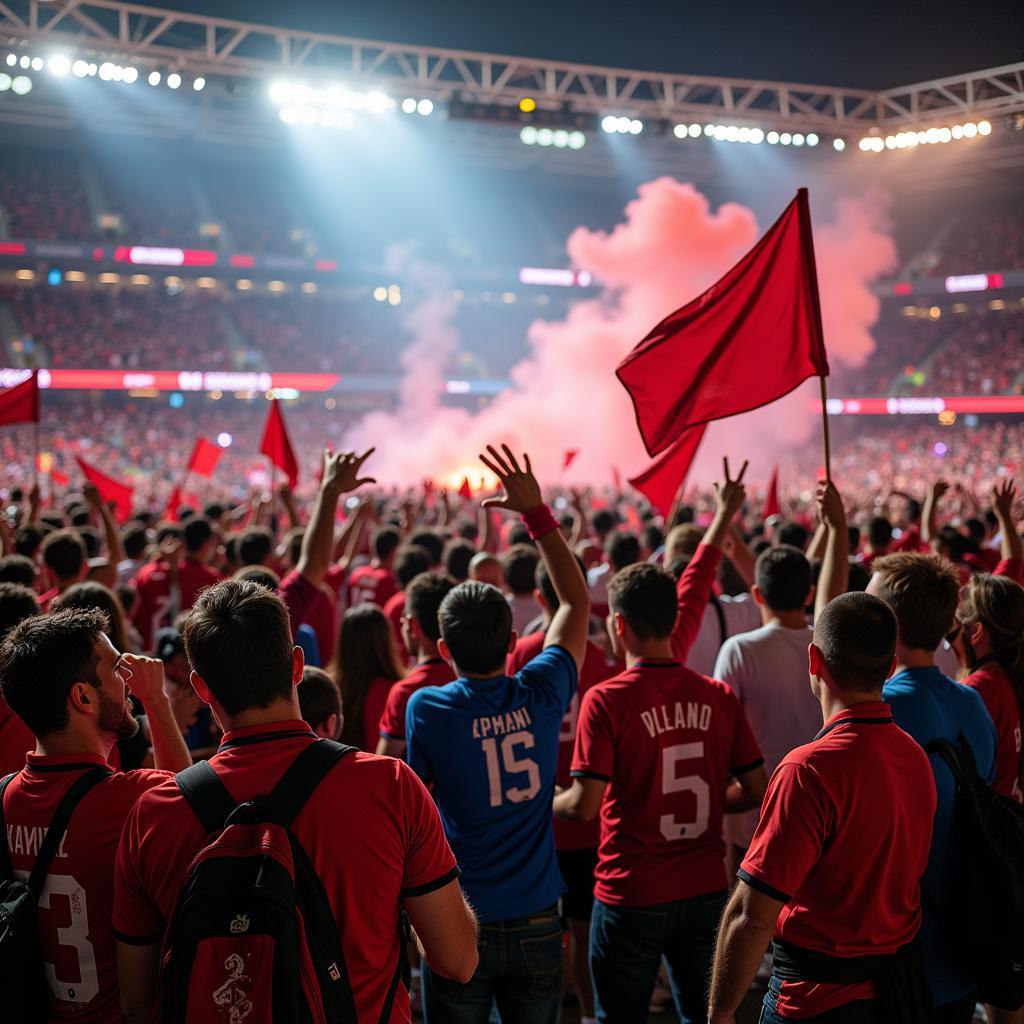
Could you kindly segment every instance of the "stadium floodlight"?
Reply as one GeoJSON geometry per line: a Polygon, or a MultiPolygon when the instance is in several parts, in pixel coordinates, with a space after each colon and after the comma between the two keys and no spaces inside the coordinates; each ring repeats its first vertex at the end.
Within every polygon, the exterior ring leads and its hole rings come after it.
{"type": "Polygon", "coordinates": [[[15,95],[24,96],[32,90],[33,85],[31,77],[20,75],[13,78],[11,85],[11,90],[15,95]]]}
{"type": "Polygon", "coordinates": [[[767,143],[771,145],[775,145],[779,143],[780,139],[779,133],[773,130],[768,132],[766,138],[767,143]]]}
{"type": "Polygon", "coordinates": [[[705,137],[709,137],[713,136],[716,126],[712,124],[705,124],[703,128],[703,133],[705,137]]]}
{"type": "Polygon", "coordinates": [[[740,135],[739,136],[740,129],[735,125],[727,125],[724,130],[724,137],[725,141],[735,142],[739,141],[740,135]]]}
{"type": "Polygon", "coordinates": [[[977,123],[977,127],[978,133],[983,136],[988,136],[992,131],[992,127],[989,121],[983,120],[977,123]]]}
{"type": "Polygon", "coordinates": [[[406,114],[412,114],[416,113],[418,104],[416,98],[408,97],[403,100],[401,107],[402,111],[406,114]]]}
{"type": "Polygon", "coordinates": [[[64,77],[71,71],[71,60],[64,54],[54,54],[49,59],[48,64],[48,68],[51,73],[58,77],[64,77]]]}
{"type": "Polygon", "coordinates": [[[182,82],[182,79],[180,74],[176,72],[172,72],[167,77],[167,85],[170,89],[174,90],[179,88],[182,82]]]}
{"type": "Polygon", "coordinates": [[[714,127],[713,138],[717,141],[725,141],[728,130],[727,126],[722,125],[718,125],[714,127]]]}
{"type": "Polygon", "coordinates": [[[978,126],[974,123],[966,123],[963,127],[963,133],[965,138],[970,139],[976,137],[978,133],[978,126]]]}
{"type": "Polygon", "coordinates": [[[128,84],[134,84],[138,79],[139,73],[137,68],[129,66],[129,67],[124,68],[123,77],[123,81],[128,84]]]}
{"type": "Polygon", "coordinates": [[[20,68],[27,70],[31,66],[31,58],[27,55],[22,55],[19,61],[20,68]]]}
{"type": "Polygon", "coordinates": [[[428,98],[425,98],[420,100],[416,106],[417,113],[422,116],[426,117],[433,113],[434,109],[434,102],[428,98]]]}
{"type": "Polygon", "coordinates": [[[71,70],[73,75],[78,78],[83,78],[89,75],[89,65],[86,61],[79,59],[72,64],[71,70]]]}
{"type": "Polygon", "coordinates": [[[564,148],[568,147],[569,135],[568,131],[559,129],[554,132],[553,143],[556,148],[564,148]]]}
{"type": "Polygon", "coordinates": [[[194,91],[199,92],[205,88],[206,84],[206,79],[201,76],[194,78],[193,87],[194,91]]]}
{"type": "Polygon", "coordinates": [[[549,128],[542,128],[538,130],[537,141],[540,146],[549,146],[553,144],[554,140],[554,132],[549,128]]]}
{"type": "Polygon", "coordinates": [[[820,141],[819,136],[815,133],[809,133],[806,137],[806,144],[811,147],[816,147],[820,141]]]}
{"type": "Polygon", "coordinates": [[[841,138],[834,138],[833,141],[833,147],[836,152],[843,152],[846,147],[845,141],[841,138]]]}
{"type": "Polygon", "coordinates": [[[689,136],[692,138],[698,138],[702,133],[702,127],[698,124],[691,124],[689,127],[689,136]]]}
{"type": "Polygon", "coordinates": [[[616,119],[616,130],[620,133],[625,134],[630,132],[632,120],[629,117],[621,116],[616,119]]]}
{"type": "Polygon", "coordinates": [[[586,137],[583,132],[577,130],[569,133],[568,145],[571,149],[578,150],[584,147],[586,143],[586,137]]]}
{"type": "Polygon", "coordinates": [[[947,127],[943,127],[939,132],[939,142],[943,144],[949,143],[953,138],[951,130],[947,127]]]}
{"type": "Polygon", "coordinates": [[[6,58],[6,63],[8,67],[14,67],[18,64],[18,59],[17,55],[13,53],[9,53],[6,58]]]}
{"type": "Polygon", "coordinates": [[[110,62],[105,62],[99,66],[99,76],[101,80],[106,81],[113,80],[115,68],[114,64],[110,62]]]}
{"type": "Polygon", "coordinates": [[[784,132],[780,134],[779,140],[782,145],[790,145],[793,140],[793,136],[788,132],[784,132]]]}
{"type": "Polygon", "coordinates": [[[964,130],[963,126],[958,124],[953,126],[951,130],[951,135],[954,140],[961,140],[964,136],[964,130]]]}
{"type": "Polygon", "coordinates": [[[150,72],[147,78],[148,84],[154,87],[159,85],[162,80],[162,74],[158,71],[155,70],[150,72]]]}
{"type": "Polygon", "coordinates": [[[43,70],[45,63],[42,57],[37,56],[32,58],[30,64],[31,70],[39,72],[43,70]]]}
{"type": "Polygon", "coordinates": [[[11,88],[13,80],[9,74],[5,73],[0,73],[0,92],[8,91],[11,88]]]}
{"type": "Polygon", "coordinates": [[[753,144],[760,144],[764,141],[765,135],[764,131],[759,128],[751,128],[749,140],[753,144]]]}
{"type": "Polygon", "coordinates": [[[617,118],[611,115],[608,115],[603,118],[601,122],[601,127],[604,132],[610,134],[614,133],[618,131],[617,122],[617,118]]]}
{"type": "Polygon", "coordinates": [[[792,137],[792,144],[795,146],[803,146],[805,142],[805,136],[801,133],[795,133],[792,137]]]}
{"type": "Polygon", "coordinates": [[[222,432],[217,435],[217,444],[222,448],[226,448],[230,447],[233,441],[232,435],[226,432],[222,432]]]}
{"type": "Polygon", "coordinates": [[[674,136],[678,139],[683,139],[688,138],[688,125],[684,124],[676,124],[673,129],[674,136]]]}
{"type": "Polygon", "coordinates": [[[631,119],[629,126],[629,133],[635,135],[641,134],[643,130],[643,122],[638,119],[631,119]]]}
{"type": "Polygon", "coordinates": [[[531,146],[537,143],[538,130],[532,125],[525,125],[520,132],[520,139],[522,143],[531,146]]]}

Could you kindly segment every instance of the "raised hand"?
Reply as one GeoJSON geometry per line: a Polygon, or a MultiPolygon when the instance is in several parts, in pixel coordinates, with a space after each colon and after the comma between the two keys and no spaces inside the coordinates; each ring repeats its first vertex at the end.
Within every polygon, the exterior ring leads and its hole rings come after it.
{"type": "Polygon", "coordinates": [[[832,481],[818,481],[816,492],[816,502],[820,519],[829,527],[837,530],[845,528],[847,520],[841,496],[832,481]]]}
{"type": "Polygon", "coordinates": [[[533,474],[529,455],[524,453],[523,458],[525,468],[521,468],[513,453],[507,445],[502,445],[503,456],[492,446],[487,447],[490,458],[480,453],[479,457],[484,464],[498,479],[505,491],[504,497],[498,496],[484,499],[481,505],[485,508],[496,507],[524,513],[541,504],[543,500],[540,486],[533,474]]]}
{"type": "Polygon", "coordinates": [[[949,491],[951,486],[949,482],[940,478],[932,483],[929,490],[933,502],[937,502],[949,491]]]}
{"type": "Polygon", "coordinates": [[[1012,519],[1012,511],[1017,495],[1016,487],[1013,479],[1007,478],[992,487],[991,498],[994,511],[1000,519],[1008,521],[1012,519]]]}
{"type": "Polygon", "coordinates": [[[171,569],[176,571],[180,566],[182,560],[184,548],[183,541],[179,538],[171,536],[164,539],[160,545],[160,556],[162,560],[166,561],[171,569]]]}
{"type": "Polygon", "coordinates": [[[325,450],[323,476],[321,489],[339,495],[352,491],[364,484],[376,483],[376,479],[371,477],[360,477],[359,473],[363,464],[376,449],[371,448],[360,455],[353,452],[340,452],[333,455],[329,450],[325,450]]]}
{"type": "Polygon", "coordinates": [[[159,659],[125,653],[121,656],[118,666],[118,673],[124,680],[132,694],[145,706],[155,698],[166,696],[163,662],[159,659]]]}
{"type": "Polygon", "coordinates": [[[96,509],[102,508],[103,502],[98,489],[96,485],[91,482],[85,482],[82,489],[83,495],[89,505],[96,509]]]}
{"type": "Polygon", "coordinates": [[[735,479],[731,478],[728,458],[723,458],[724,483],[714,482],[716,500],[719,511],[727,513],[730,519],[742,506],[746,498],[746,493],[742,481],[748,466],[748,461],[744,461],[738,475],[735,479]]]}

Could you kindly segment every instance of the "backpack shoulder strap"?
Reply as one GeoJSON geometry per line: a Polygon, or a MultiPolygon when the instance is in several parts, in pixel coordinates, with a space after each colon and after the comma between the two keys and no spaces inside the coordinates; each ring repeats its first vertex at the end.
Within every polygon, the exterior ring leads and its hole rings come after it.
{"type": "Polygon", "coordinates": [[[201,823],[207,835],[220,831],[224,826],[227,819],[235,809],[236,803],[207,760],[201,760],[176,774],[175,780],[179,790],[201,823]]]}
{"type": "Polygon", "coordinates": [[[7,788],[18,773],[14,772],[0,780],[0,879],[10,880],[14,876],[9,854],[5,821],[3,809],[3,798],[7,788]]]}
{"type": "Polygon", "coordinates": [[[29,887],[35,899],[39,898],[50,866],[59,849],[75,809],[87,793],[105,779],[114,774],[113,770],[103,767],[97,767],[82,774],[72,785],[58,806],[41,845],[28,880],[29,887]]]}
{"type": "Polygon", "coordinates": [[[289,828],[309,797],[323,779],[341,758],[355,751],[355,747],[341,744],[325,739],[320,739],[308,745],[288,768],[272,792],[267,796],[262,805],[261,816],[264,820],[273,822],[289,828]]]}
{"type": "Polygon", "coordinates": [[[944,738],[936,738],[929,742],[925,747],[926,752],[937,754],[948,766],[959,790],[969,784],[977,773],[972,750],[961,733],[959,744],[955,744],[944,738]]]}

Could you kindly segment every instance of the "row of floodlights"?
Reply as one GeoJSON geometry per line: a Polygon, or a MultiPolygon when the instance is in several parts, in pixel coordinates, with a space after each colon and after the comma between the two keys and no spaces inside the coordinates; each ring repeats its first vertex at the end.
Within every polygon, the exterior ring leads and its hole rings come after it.
{"type": "Polygon", "coordinates": [[[406,97],[399,104],[394,98],[379,90],[360,91],[338,84],[315,86],[300,82],[281,80],[271,83],[268,93],[271,102],[279,108],[279,119],[287,124],[341,128],[348,128],[353,125],[357,113],[381,114],[401,110],[404,114],[428,117],[435,111],[434,100],[427,98],[406,97]]]}
{"type": "MultiPolygon", "coordinates": [[[[98,63],[81,59],[72,60],[68,55],[60,53],[54,54],[47,58],[9,53],[6,58],[6,67],[26,70],[41,71],[45,68],[56,77],[64,77],[71,75],[77,78],[97,77],[104,81],[133,84],[140,80],[140,69],[130,65],[120,65],[110,61],[98,63]]],[[[166,74],[158,70],[148,72],[146,80],[150,86],[156,87],[164,83],[172,90],[180,88],[185,80],[181,73],[173,71],[166,74]]],[[[206,87],[206,79],[200,75],[191,80],[192,87],[197,93],[206,87]]]]}
{"type": "Polygon", "coordinates": [[[697,124],[676,124],[673,129],[674,136],[678,139],[694,139],[703,136],[726,142],[756,144],[762,143],[814,147],[818,145],[820,140],[816,133],[785,132],[771,131],[765,133],[761,128],[735,125],[697,124]]]}
{"type": "Polygon", "coordinates": [[[520,141],[527,145],[538,145],[544,147],[552,146],[561,149],[568,148],[576,150],[582,149],[586,143],[586,136],[582,131],[576,130],[570,131],[561,129],[541,128],[531,125],[525,125],[520,132],[520,141]]]}
{"type": "Polygon", "coordinates": [[[921,145],[942,144],[989,135],[992,131],[991,123],[985,120],[976,123],[972,122],[939,128],[934,127],[924,130],[902,132],[884,137],[880,136],[873,136],[862,138],[859,143],[860,150],[866,152],[881,152],[885,150],[912,148],[921,145]]]}

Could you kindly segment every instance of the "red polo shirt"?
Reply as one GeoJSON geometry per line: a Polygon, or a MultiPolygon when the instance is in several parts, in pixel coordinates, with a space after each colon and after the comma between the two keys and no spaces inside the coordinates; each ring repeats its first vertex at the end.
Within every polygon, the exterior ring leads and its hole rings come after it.
{"type": "Polygon", "coordinates": [[[391,597],[395,595],[399,589],[395,575],[391,570],[382,567],[376,568],[367,565],[354,570],[349,577],[347,606],[351,608],[362,603],[373,603],[383,608],[391,597]]]}
{"type": "Polygon", "coordinates": [[[416,665],[404,678],[393,683],[388,693],[386,704],[377,724],[377,734],[385,739],[406,740],[405,717],[407,704],[413,693],[426,686],[443,686],[455,679],[455,675],[449,664],[439,657],[429,659],[416,665]]]}
{"type": "MultiPolygon", "coordinates": [[[[157,561],[143,566],[135,577],[136,598],[132,611],[132,620],[143,640],[143,650],[149,652],[152,648],[156,631],[163,626],[170,626],[171,575],[167,561],[157,561]]],[[[185,558],[179,566],[178,575],[180,595],[180,610],[186,610],[191,608],[202,590],[224,579],[220,573],[195,559],[185,558]]]]}
{"type": "MultiPolygon", "coordinates": [[[[872,701],[848,708],[833,717],[813,741],[788,753],[771,778],[756,832],[737,875],[746,883],[785,903],[776,923],[775,938],[840,958],[892,953],[913,939],[920,927],[920,881],[928,861],[937,795],[929,760],[920,746],[894,723],[889,705],[872,701]]],[[[875,998],[874,983],[839,985],[783,980],[777,1010],[783,1017],[799,1019],[828,1011],[851,1001],[875,998]]]]}
{"type": "Polygon", "coordinates": [[[279,595],[288,608],[293,636],[299,626],[305,624],[310,626],[316,635],[321,665],[328,665],[333,656],[336,639],[335,605],[323,589],[316,586],[296,570],[292,570],[283,578],[279,587],[279,595]]]}
{"type": "Polygon", "coordinates": [[[996,730],[995,779],[993,785],[997,792],[1024,804],[1024,793],[1021,785],[1022,761],[1022,717],[1020,705],[1012,682],[1001,665],[994,661],[984,665],[962,681],[978,690],[994,722],[996,730]]]}
{"type": "MultiPolygon", "coordinates": [[[[399,953],[398,915],[401,899],[433,892],[456,878],[458,871],[435,807],[423,784],[402,761],[356,752],[342,759],[318,786],[296,818],[292,828],[318,872],[339,929],[359,1020],[378,1021],[399,953]]],[[[117,856],[113,927],[118,938],[128,943],[149,944],[160,942],[190,862],[206,841],[202,826],[172,780],[146,794],[128,817],[117,856]]],[[[238,803],[269,792],[302,750],[316,738],[303,721],[285,721],[229,731],[210,764],[238,803]],[[231,746],[233,741],[245,738],[245,745],[231,746]]],[[[408,994],[400,985],[391,1017],[393,1024],[410,1021],[408,994]]]]}
{"type": "Polygon", "coordinates": [[[601,779],[608,782],[600,810],[600,837],[595,896],[607,904],[640,907],[726,890],[722,820],[727,778],[759,767],[764,762],[740,702],[726,685],[700,675],[674,661],[645,660],[590,689],[581,704],[571,775],[601,779]]]}

